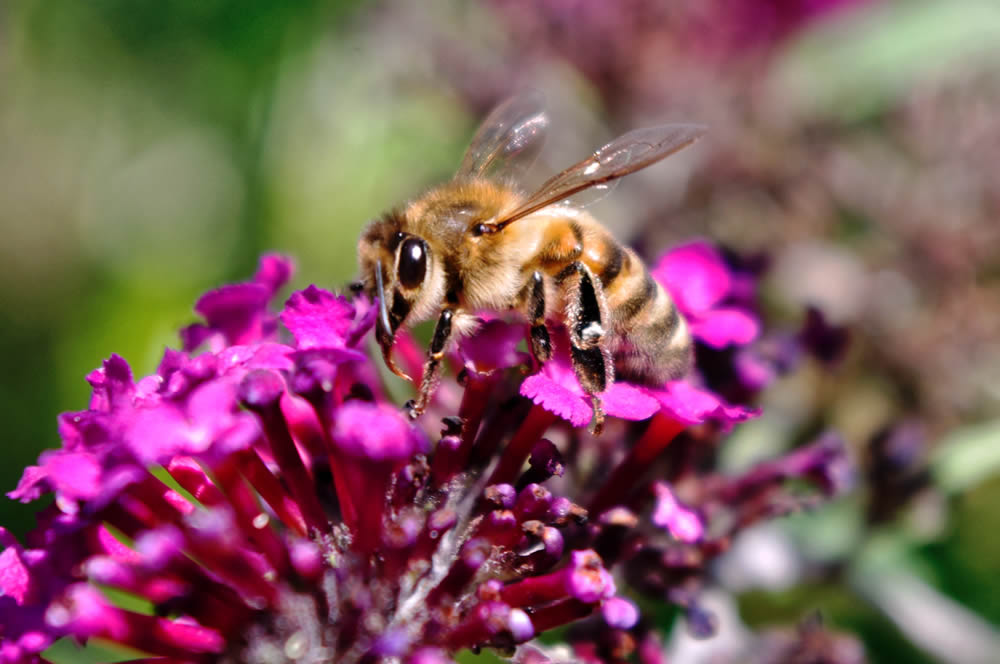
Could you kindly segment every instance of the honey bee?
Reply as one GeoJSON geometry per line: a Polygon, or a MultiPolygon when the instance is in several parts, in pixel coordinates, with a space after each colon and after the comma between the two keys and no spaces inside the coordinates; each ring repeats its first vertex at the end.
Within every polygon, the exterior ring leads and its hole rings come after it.
{"type": "Polygon", "coordinates": [[[633,250],[620,244],[590,213],[563,202],[578,192],[600,186],[648,166],[692,144],[706,132],[702,125],[670,124],[629,131],[585,159],[547,180],[535,193],[526,196],[516,185],[516,176],[534,161],[549,124],[538,93],[523,93],[498,106],[477,130],[454,178],[369,223],[359,241],[358,252],[361,275],[357,287],[379,304],[376,338],[388,368],[406,380],[410,378],[393,363],[392,350],[399,327],[437,318],[416,398],[405,406],[413,419],[423,412],[439,383],[441,361],[452,339],[475,331],[480,311],[517,312],[527,318],[531,351],[540,365],[552,357],[552,344],[548,324],[561,321],[569,334],[571,363],[581,386],[591,398],[594,412],[591,430],[599,433],[604,419],[599,396],[617,377],[654,386],[687,373],[692,362],[692,341],[688,326],[671,299],[633,250]]]}

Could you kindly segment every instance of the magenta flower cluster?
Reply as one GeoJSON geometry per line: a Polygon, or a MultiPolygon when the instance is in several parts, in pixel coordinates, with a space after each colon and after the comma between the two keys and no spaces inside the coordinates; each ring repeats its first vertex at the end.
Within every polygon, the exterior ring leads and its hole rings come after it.
{"type": "MultiPolygon", "coordinates": [[[[155,374],[136,380],[126,360],[114,355],[86,378],[94,389],[88,409],[59,416],[60,449],[45,452],[9,496],[25,502],[53,495],[24,545],[0,528],[0,662],[39,662],[57,638],[104,639],[164,662],[393,661],[427,664],[448,662],[461,649],[491,647],[507,655],[546,630],[583,620],[566,638],[583,661],[662,661],[657,632],[630,598],[645,594],[680,606],[695,633],[711,633],[712,619],[697,603],[710,562],[742,527],[839,492],[850,475],[841,443],[832,435],[735,477],[710,471],[704,461],[731,426],[758,413],[709,389],[707,373],[653,388],[617,382],[602,397],[609,423],[599,439],[585,433],[592,412],[556,334],[556,356],[539,370],[520,348],[525,325],[493,318],[449,356],[458,380],[444,383],[422,420],[412,424],[385,390],[384,371],[364,350],[376,311],[364,299],[349,300],[313,286],[291,295],[277,315],[268,307],[293,273],[289,260],[269,254],[251,281],[208,292],[195,306],[204,321],[182,330],[183,350],[167,350],[155,374]],[[114,600],[123,593],[141,600],[140,607],[114,600]]],[[[728,266],[711,246],[698,242],[675,250],[661,260],[653,273],[672,293],[702,345],[713,350],[760,344],[760,324],[728,266]]],[[[398,354],[411,375],[420,374],[420,346],[403,333],[398,354]]],[[[520,648],[521,661],[545,661],[541,649],[520,648]]]]}

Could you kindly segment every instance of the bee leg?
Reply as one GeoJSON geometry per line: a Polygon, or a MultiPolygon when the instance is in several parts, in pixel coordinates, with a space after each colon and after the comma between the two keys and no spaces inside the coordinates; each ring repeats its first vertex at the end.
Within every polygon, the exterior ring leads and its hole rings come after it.
{"type": "Polygon", "coordinates": [[[413,420],[424,412],[440,380],[440,366],[446,349],[452,335],[452,324],[455,312],[451,309],[447,308],[441,312],[436,325],[423,369],[423,372],[417,399],[408,401],[404,407],[409,417],[413,420]]]}
{"type": "Polygon", "coordinates": [[[545,323],[545,284],[541,272],[535,271],[532,276],[529,286],[530,291],[528,295],[528,316],[531,323],[530,334],[531,349],[536,360],[540,365],[546,362],[551,358],[552,348],[549,333],[545,323]]]}
{"type": "Polygon", "coordinates": [[[604,415],[598,394],[604,391],[614,381],[614,368],[612,355],[605,342],[607,313],[602,286],[583,262],[575,262],[560,274],[566,287],[566,321],[571,343],[571,358],[575,374],[584,390],[591,396],[594,415],[591,431],[596,435],[603,429],[604,415]]]}
{"type": "Polygon", "coordinates": [[[602,433],[604,424],[605,416],[601,400],[597,395],[591,394],[593,416],[593,420],[589,431],[596,436],[598,436],[602,433]]]}

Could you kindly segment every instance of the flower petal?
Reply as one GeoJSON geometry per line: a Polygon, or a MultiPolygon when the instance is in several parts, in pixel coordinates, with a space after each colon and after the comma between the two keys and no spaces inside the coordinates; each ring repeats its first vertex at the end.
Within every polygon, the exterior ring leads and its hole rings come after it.
{"type": "Polygon", "coordinates": [[[203,316],[211,330],[221,332],[229,344],[238,344],[251,343],[261,338],[263,334],[267,303],[272,294],[269,288],[263,285],[254,283],[243,283],[224,286],[203,295],[195,305],[195,311],[203,316]]]}
{"type": "Polygon", "coordinates": [[[711,308],[725,297],[731,286],[731,278],[730,273],[718,251],[707,242],[697,241],[674,249],[663,256],[653,271],[651,275],[667,289],[681,310],[686,315],[695,317],[711,308]]]}
{"type": "Polygon", "coordinates": [[[704,526],[700,517],[695,512],[680,504],[674,495],[670,487],[665,482],[659,481],[654,484],[654,489],[656,496],[656,504],[651,518],[654,524],[666,529],[676,538],[681,541],[691,543],[700,540],[704,533],[704,526]]]}
{"type": "Polygon", "coordinates": [[[6,494],[10,499],[19,501],[23,503],[28,503],[38,499],[44,493],[51,490],[47,482],[48,474],[45,468],[38,466],[28,466],[24,470],[16,488],[6,494]]]}
{"type": "Polygon", "coordinates": [[[374,404],[358,401],[349,401],[339,409],[331,432],[338,449],[354,457],[379,461],[386,460],[404,460],[415,454],[426,450],[427,442],[397,408],[384,404],[374,404]]]}
{"type": "Polygon", "coordinates": [[[0,595],[12,597],[19,604],[23,604],[30,588],[31,581],[29,568],[23,558],[24,552],[20,545],[8,533],[7,529],[0,528],[0,533],[4,541],[0,542],[6,547],[0,554],[0,595]]]}
{"type": "Polygon", "coordinates": [[[639,616],[639,611],[635,604],[629,600],[621,597],[613,597],[604,602],[601,607],[601,611],[605,621],[610,627],[618,629],[630,629],[637,623],[639,616]]]}
{"type": "Polygon", "coordinates": [[[647,419],[657,412],[660,406],[657,400],[636,386],[621,382],[616,382],[600,395],[605,413],[611,416],[629,420],[638,421],[647,419]]]}
{"type": "Polygon", "coordinates": [[[289,257],[272,253],[262,255],[259,261],[258,269],[253,278],[253,282],[265,286],[272,296],[289,281],[294,271],[294,261],[289,257]]]}
{"type": "Polygon", "coordinates": [[[590,422],[592,415],[592,408],[584,398],[548,377],[543,372],[529,377],[523,381],[520,390],[521,395],[526,397],[550,412],[569,422],[576,427],[586,426],[590,422]]]}
{"type": "Polygon", "coordinates": [[[745,311],[734,308],[718,308],[705,313],[702,317],[691,322],[691,329],[694,336],[711,347],[720,349],[732,345],[746,345],[756,339],[760,331],[760,326],[757,320],[745,311]]]}
{"type": "Polygon", "coordinates": [[[43,452],[39,459],[47,473],[54,490],[70,498],[85,500],[94,498],[99,493],[101,482],[101,467],[94,455],[85,453],[67,453],[59,450],[43,452]]]}
{"type": "Polygon", "coordinates": [[[683,380],[668,382],[662,389],[648,390],[648,393],[656,398],[665,412],[677,420],[686,424],[698,424],[711,419],[720,422],[726,430],[734,424],[759,415],[759,409],[728,405],[712,392],[698,388],[683,380]]]}
{"type": "Polygon", "coordinates": [[[292,294],[287,301],[284,309],[280,315],[280,320],[292,333],[300,350],[307,350],[317,348],[344,347],[351,330],[356,310],[347,299],[312,285],[305,289],[292,294]]]}
{"type": "Polygon", "coordinates": [[[90,405],[90,410],[107,411],[128,406],[135,392],[135,387],[131,370],[126,360],[117,354],[113,354],[108,359],[104,361],[102,367],[91,372],[87,377],[88,382],[92,385],[93,389],[90,405]]]}
{"type": "Polygon", "coordinates": [[[518,345],[524,338],[524,332],[521,326],[507,324],[500,320],[493,320],[484,324],[473,336],[462,339],[459,348],[459,354],[466,369],[480,373],[488,373],[498,369],[510,368],[527,362],[529,358],[526,354],[517,350],[518,345]]]}

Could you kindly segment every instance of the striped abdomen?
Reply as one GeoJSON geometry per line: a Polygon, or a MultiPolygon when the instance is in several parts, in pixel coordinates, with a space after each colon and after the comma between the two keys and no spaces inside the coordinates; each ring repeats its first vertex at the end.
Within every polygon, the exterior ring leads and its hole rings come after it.
{"type": "Polygon", "coordinates": [[[618,243],[610,233],[588,215],[581,214],[574,217],[551,220],[546,234],[550,240],[547,254],[558,263],[581,260],[600,281],[607,304],[609,345],[615,359],[616,378],[653,385],[683,376],[690,368],[692,361],[692,342],[688,326],[670,297],[633,250],[618,243]]]}

